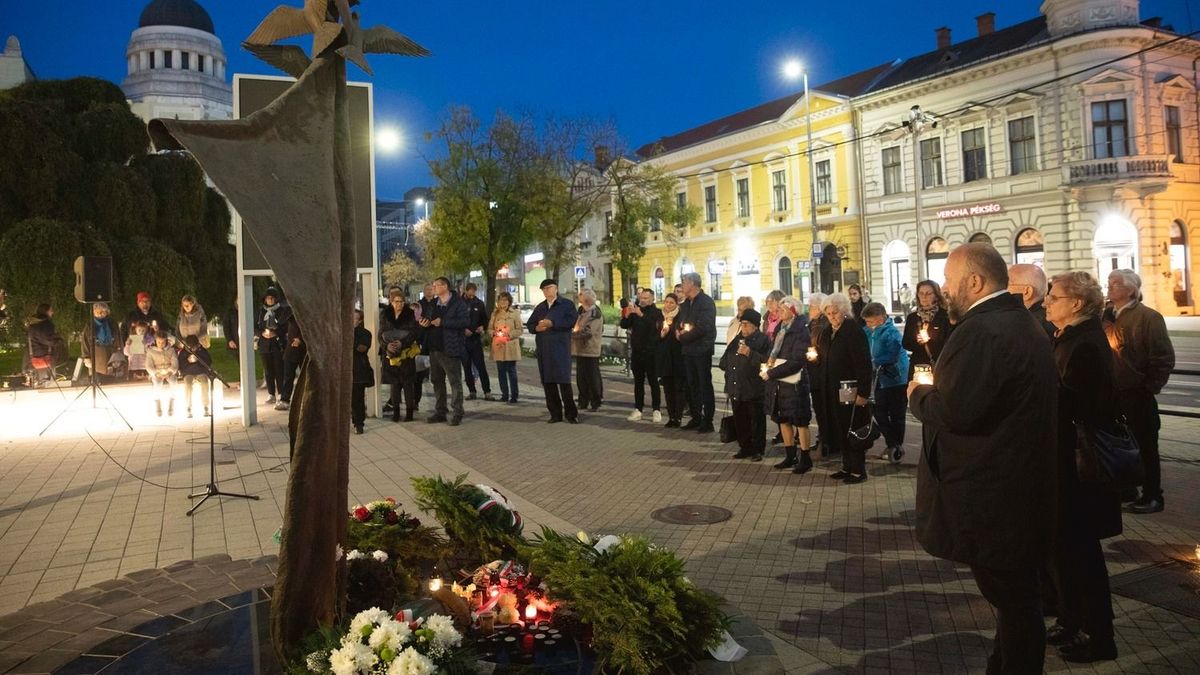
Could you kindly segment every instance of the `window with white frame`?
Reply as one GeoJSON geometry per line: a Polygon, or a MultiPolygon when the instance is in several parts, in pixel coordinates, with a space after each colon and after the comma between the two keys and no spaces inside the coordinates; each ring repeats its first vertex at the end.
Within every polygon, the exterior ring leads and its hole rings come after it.
{"type": "Polygon", "coordinates": [[[780,169],[772,172],[772,188],[773,210],[777,212],[787,211],[787,194],[786,173],[784,169],[780,169]]]}
{"type": "Polygon", "coordinates": [[[902,191],[901,151],[899,147],[884,148],[881,154],[882,162],[883,186],[885,195],[891,195],[902,191]]]}
{"type": "Polygon", "coordinates": [[[705,223],[715,223],[717,219],[716,186],[714,185],[704,186],[705,223]]]}
{"type": "Polygon", "coordinates": [[[962,144],[963,174],[963,183],[987,178],[986,139],[985,129],[977,128],[962,132],[961,136],[962,144]]]}
{"type": "Polygon", "coordinates": [[[1010,120],[1008,124],[1010,160],[1011,175],[1015,175],[1037,170],[1037,159],[1034,116],[1027,116],[1018,119],[1010,120]]]}
{"type": "Polygon", "coordinates": [[[1093,157],[1099,159],[1128,156],[1129,152],[1128,141],[1128,122],[1126,100],[1119,100],[1095,102],[1091,104],[1092,117],[1093,157]]]}
{"type": "Polygon", "coordinates": [[[750,206],[749,177],[744,178],[737,178],[736,183],[737,209],[737,214],[739,218],[750,218],[750,206]]]}
{"type": "Polygon", "coordinates": [[[676,208],[682,213],[687,207],[687,195],[685,191],[680,191],[676,193],[676,208]]]}
{"type": "Polygon", "coordinates": [[[650,211],[651,215],[649,219],[649,230],[652,232],[657,232],[661,231],[660,202],[656,197],[650,200],[650,211]]]}
{"type": "Polygon", "coordinates": [[[815,163],[815,179],[816,201],[819,204],[828,204],[833,202],[831,160],[822,160],[815,163]]]}
{"type": "Polygon", "coordinates": [[[922,188],[939,187],[943,185],[942,151],[940,138],[930,138],[920,141],[922,180],[922,188]]]}
{"type": "Polygon", "coordinates": [[[1167,144],[1167,151],[1174,156],[1174,161],[1181,164],[1184,160],[1183,153],[1181,110],[1179,106],[1171,106],[1165,106],[1165,128],[1167,144]]]}

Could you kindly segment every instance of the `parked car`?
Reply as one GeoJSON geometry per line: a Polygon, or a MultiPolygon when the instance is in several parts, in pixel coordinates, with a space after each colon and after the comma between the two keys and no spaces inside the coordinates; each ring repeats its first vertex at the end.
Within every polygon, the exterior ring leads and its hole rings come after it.
{"type": "Polygon", "coordinates": [[[527,322],[533,312],[535,305],[527,303],[520,303],[515,306],[519,312],[519,316],[522,323],[527,322]]]}

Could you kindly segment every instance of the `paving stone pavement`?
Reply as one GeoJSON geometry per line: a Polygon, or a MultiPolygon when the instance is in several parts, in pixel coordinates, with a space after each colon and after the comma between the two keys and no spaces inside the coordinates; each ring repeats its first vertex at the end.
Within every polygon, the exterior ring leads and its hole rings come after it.
{"type": "MultiPolygon", "coordinates": [[[[625,421],[631,396],[629,380],[606,368],[606,407],[583,415],[583,425],[547,425],[535,371],[522,366],[523,404],[471,401],[461,427],[368,420],[367,435],[352,437],[351,497],[358,502],[388,495],[411,503],[410,476],[466,473],[505,492],[522,509],[531,532],[544,525],[567,531],[643,533],[684,556],[692,579],[723,595],[767,632],[789,673],[872,672],[982,672],[994,630],[994,617],[964,568],[925,556],[912,537],[917,427],[910,425],[909,455],[899,467],[874,461],[869,482],[854,487],[828,481],[824,466],[804,477],[771,471],[769,465],[734,461],[714,437],[625,421]],[[659,507],[689,503],[720,506],[734,511],[733,519],[716,525],[682,526],[655,522],[648,515],[659,507]]],[[[153,417],[147,394],[134,386],[109,388],[113,402],[135,427],[127,431],[111,413],[82,401],[40,438],[36,435],[67,402],[56,391],[5,393],[0,404],[0,557],[0,615],[24,609],[57,615],[65,593],[179,562],[223,554],[244,562],[276,553],[271,535],[279,524],[286,479],[284,414],[263,409],[263,424],[246,430],[237,422],[237,410],[219,410],[217,419],[218,479],[225,490],[258,494],[262,500],[212,499],[192,519],[185,516],[187,492],[202,488],[208,477],[207,421],[153,417]],[[134,473],[156,484],[146,483],[117,467],[100,448],[134,473]]],[[[1150,517],[1126,517],[1124,536],[1104,542],[1111,575],[1175,557],[1191,557],[1200,538],[1199,447],[1188,423],[1168,418],[1163,429],[1164,478],[1169,511],[1150,517]]],[[[1200,621],[1116,595],[1117,635],[1122,658],[1097,668],[1075,667],[1048,657],[1049,672],[1153,673],[1200,672],[1200,621]]],[[[0,666],[8,648],[23,648],[25,635],[0,617],[0,666]]]]}

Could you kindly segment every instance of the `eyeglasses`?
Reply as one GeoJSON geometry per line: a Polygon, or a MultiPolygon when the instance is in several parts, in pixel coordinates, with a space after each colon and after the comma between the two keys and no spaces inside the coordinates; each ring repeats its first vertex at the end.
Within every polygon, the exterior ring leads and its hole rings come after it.
{"type": "Polygon", "coordinates": [[[1045,298],[1045,302],[1050,303],[1060,300],[1064,300],[1069,299],[1069,296],[1061,295],[1048,294],[1045,298]]]}

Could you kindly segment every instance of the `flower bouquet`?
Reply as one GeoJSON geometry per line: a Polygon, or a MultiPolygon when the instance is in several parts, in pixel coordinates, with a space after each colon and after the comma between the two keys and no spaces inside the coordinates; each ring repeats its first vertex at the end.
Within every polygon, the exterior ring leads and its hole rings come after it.
{"type": "Polygon", "coordinates": [[[419,590],[419,580],[429,574],[446,550],[446,541],[437,528],[422,524],[421,520],[402,510],[395,498],[389,498],[356,505],[349,511],[347,533],[347,548],[380,553],[387,556],[383,562],[394,578],[394,593],[389,592],[393,587],[382,575],[381,569],[361,569],[357,566],[351,566],[351,598],[354,599],[355,579],[361,576],[364,593],[375,583],[382,583],[380,600],[372,602],[369,595],[358,596],[362,604],[358,608],[415,597],[419,590]]]}
{"type": "Polygon", "coordinates": [[[411,622],[405,621],[403,613],[394,616],[375,606],[357,614],[352,620],[348,630],[337,645],[307,654],[306,665],[310,673],[341,675],[424,675],[468,673],[477,672],[472,654],[462,647],[462,637],[449,617],[437,614],[411,622]]]}

